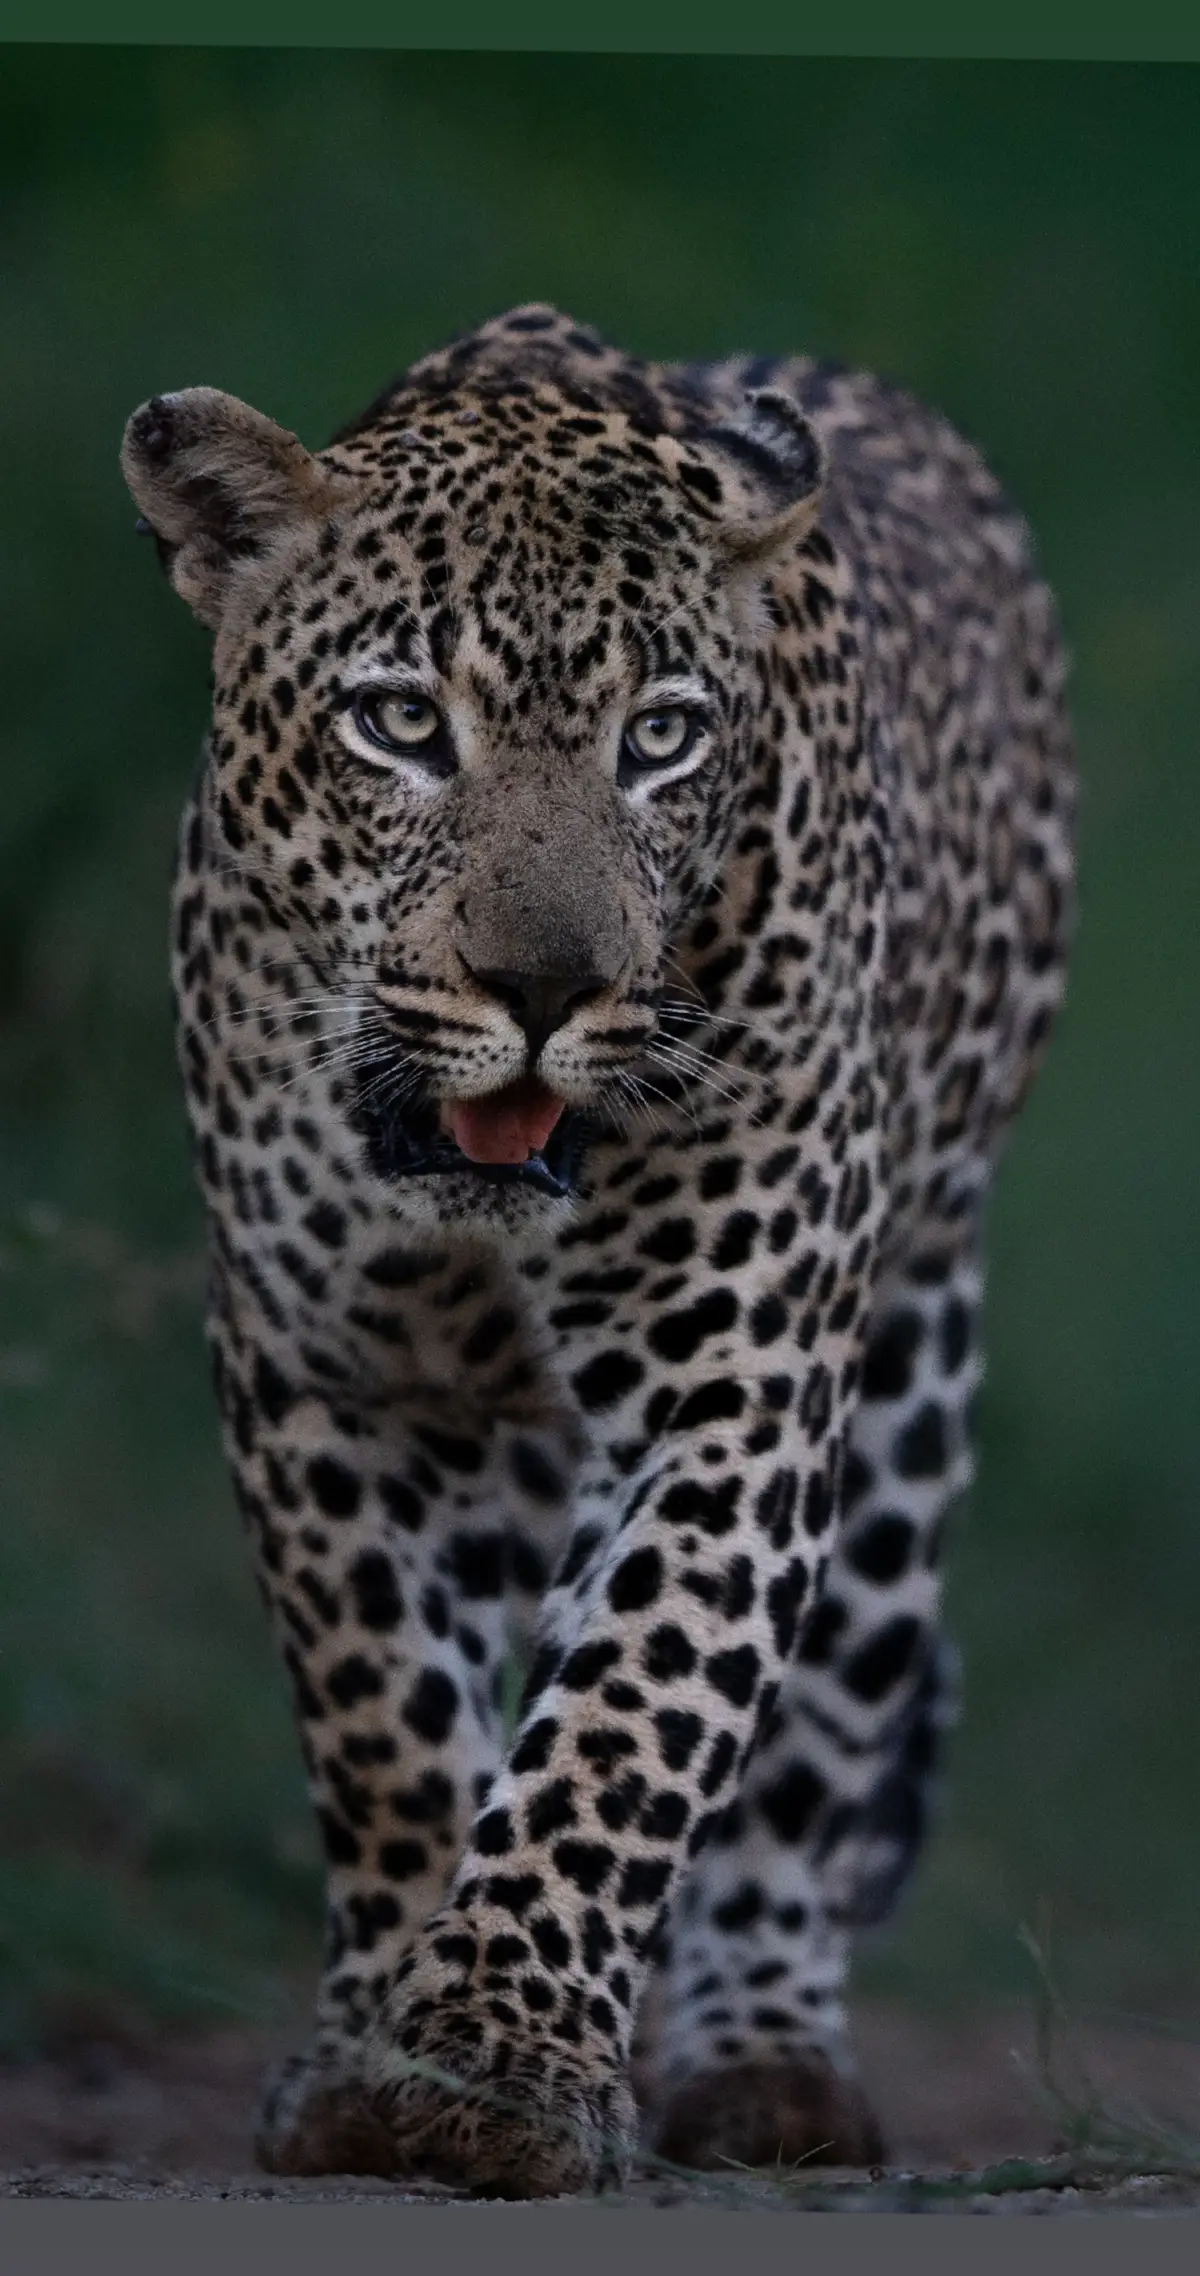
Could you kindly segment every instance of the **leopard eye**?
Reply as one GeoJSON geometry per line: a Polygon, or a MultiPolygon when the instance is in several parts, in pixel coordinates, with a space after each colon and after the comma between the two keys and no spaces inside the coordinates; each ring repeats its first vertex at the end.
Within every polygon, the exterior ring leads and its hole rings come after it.
{"type": "Polygon", "coordinates": [[[688,712],[678,707],[663,707],[638,714],[628,724],[624,737],[626,754],[638,767],[651,768],[667,765],[679,759],[694,738],[697,723],[688,712]]]}
{"type": "Polygon", "coordinates": [[[437,708],[423,696],[384,689],[360,691],[354,705],[354,720],[366,738],[382,749],[397,755],[425,755],[441,736],[444,726],[437,708]]]}

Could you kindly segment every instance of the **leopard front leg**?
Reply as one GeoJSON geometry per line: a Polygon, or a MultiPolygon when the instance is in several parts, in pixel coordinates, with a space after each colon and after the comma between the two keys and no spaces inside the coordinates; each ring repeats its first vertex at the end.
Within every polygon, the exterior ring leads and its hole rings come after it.
{"type": "Polygon", "coordinates": [[[362,2054],[413,1934],[441,1901],[501,1755],[505,1601],[511,1558],[507,1519],[514,1481],[497,1472],[491,1429],[429,1414],[299,1386],[261,1336],[243,1333],[228,1313],[214,1327],[218,1382],[235,1485],[256,1548],[259,1576],[290,1676],[307,1772],[327,1860],[327,1946],[311,2048],[285,2064],[269,2090],[256,2147],[262,2163],[281,2172],[387,2171],[390,2144],[365,2091],[362,2054]]]}
{"type": "Polygon", "coordinates": [[[921,1848],[940,1739],[957,1700],[952,1656],[941,1628],[941,1566],[947,1514],[970,1479],[972,1405],[980,1379],[981,1271],[972,1237],[957,1254],[920,1242],[879,1286],[843,1474],[838,1535],[819,1604],[805,1623],[772,1726],[747,1773],[738,1805],[680,1894],[661,1973],[639,2021],[638,2073],[660,2150],[687,2165],[794,2162],[874,2163],[884,2156],[879,2129],[858,2084],[843,1997],[854,1932],[887,1915],[921,1848]]]}
{"type": "MultiPolygon", "coordinates": [[[[374,2104],[391,2132],[394,2172],[430,2173],[497,2194],[536,2196],[590,2190],[624,2174],[636,2123],[629,2064],[633,2022],[659,1924],[682,1877],[727,1809],[763,1719],[769,1716],[826,1552],[834,1516],[841,1438],[854,1369],[850,1331],[825,1335],[795,1364],[733,1377],[695,1367],[661,1408],[665,1417],[619,1495],[605,1497],[598,1473],[548,1601],[515,1743],[474,1827],[449,1897],[397,1969],[386,2024],[363,2051],[374,2104]]],[[[856,1310],[836,1269],[826,1295],[843,1322],[856,1310]]]]}

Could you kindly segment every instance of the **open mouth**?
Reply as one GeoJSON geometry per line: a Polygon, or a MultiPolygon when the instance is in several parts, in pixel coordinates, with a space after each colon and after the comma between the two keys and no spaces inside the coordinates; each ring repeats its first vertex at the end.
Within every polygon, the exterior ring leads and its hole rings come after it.
{"type": "Polygon", "coordinates": [[[452,1173],[469,1174],[491,1183],[519,1184],[562,1199],[576,1190],[583,1154],[595,1128],[587,1114],[567,1107],[529,1075],[482,1100],[443,1103],[408,1099],[390,1104],[388,1094],[390,1069],[362,1070],[356,1116],[374,1173],[388,1181],[452,1173]]]}

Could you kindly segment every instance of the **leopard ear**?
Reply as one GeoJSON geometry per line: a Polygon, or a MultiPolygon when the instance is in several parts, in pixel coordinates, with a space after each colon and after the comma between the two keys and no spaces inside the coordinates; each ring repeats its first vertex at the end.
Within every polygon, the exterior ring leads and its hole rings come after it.
{"type": "Polygon", "coordinates": [[[764,563],[789,543],[803,538],[818,519],[826,471],[825,455],[817,435],[794,398],[779,389],[764,389],[748,394],[742,410],[729,421],[707,431],[703,446],[706,458],[719,460],[722,497],[719,515],[720,543],[730,560],[749,565],[764,563]]]}
{"type": "Polygon", "coordinates": [[[124,478],[174,586],[204,624],[214,628],[220,621],[233,571],[265,554],[278,531],[331,511],[338,499],[338,481],[291,434],[234,397],[210,388],[195,388],[153,398],[133,414],[126,427],[121,457],[124,478]]]}

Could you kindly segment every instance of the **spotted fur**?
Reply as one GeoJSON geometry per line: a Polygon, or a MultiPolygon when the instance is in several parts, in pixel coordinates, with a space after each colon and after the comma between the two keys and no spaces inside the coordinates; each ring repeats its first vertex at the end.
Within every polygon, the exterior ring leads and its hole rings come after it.
{"type": "Polygon", "coordinates": [[[1071,900],[1072,770],[1055,614],[1021,522],[974,451],[940,419],[877,380],[802,361],[642,365],[549,309],[525,308],[427,357],[319,454],[210,389],[157,398],[130,421],[123,464],[169,575],[214,634],[213,729],[183,828],[173,914],[180,1054],[212,1240],[211,1335],[226,1445],[288,1673],[329,1870],[328,1941],[313,2044],[272,2086],[259,2151],[279,2171],[433,2172],[493,2193],[544,2195],[621,2175],[635,2134],[635,2076],[649,2136],[680,2159],[878,2156],[878,2131],[855,2083],[841,1995],[855,1928],[887,1911],[917,1851],[949,1698],[938,1586],[946,1510],[969,1476],[971,1402],[980,1375],[981,1218],[998,1150],[1040,1058],[1060,995],[1071,900]],[[578,1170],[561,1192],[452,1158],[433,1174],[403,1174],[413,1116],[501,1091],[533,1066],[574,1117],[578,1170]],[[435,764],[390,757],[364,743],[355,690],[416,686],[441,715],[435,764]],[[629,774],[623,723],[682,690],[703,725],[675,771],[629,774]],[[502,1707],[513,1619],[528,1636],[526,1689],[507,1739],[502,1707]]]}

